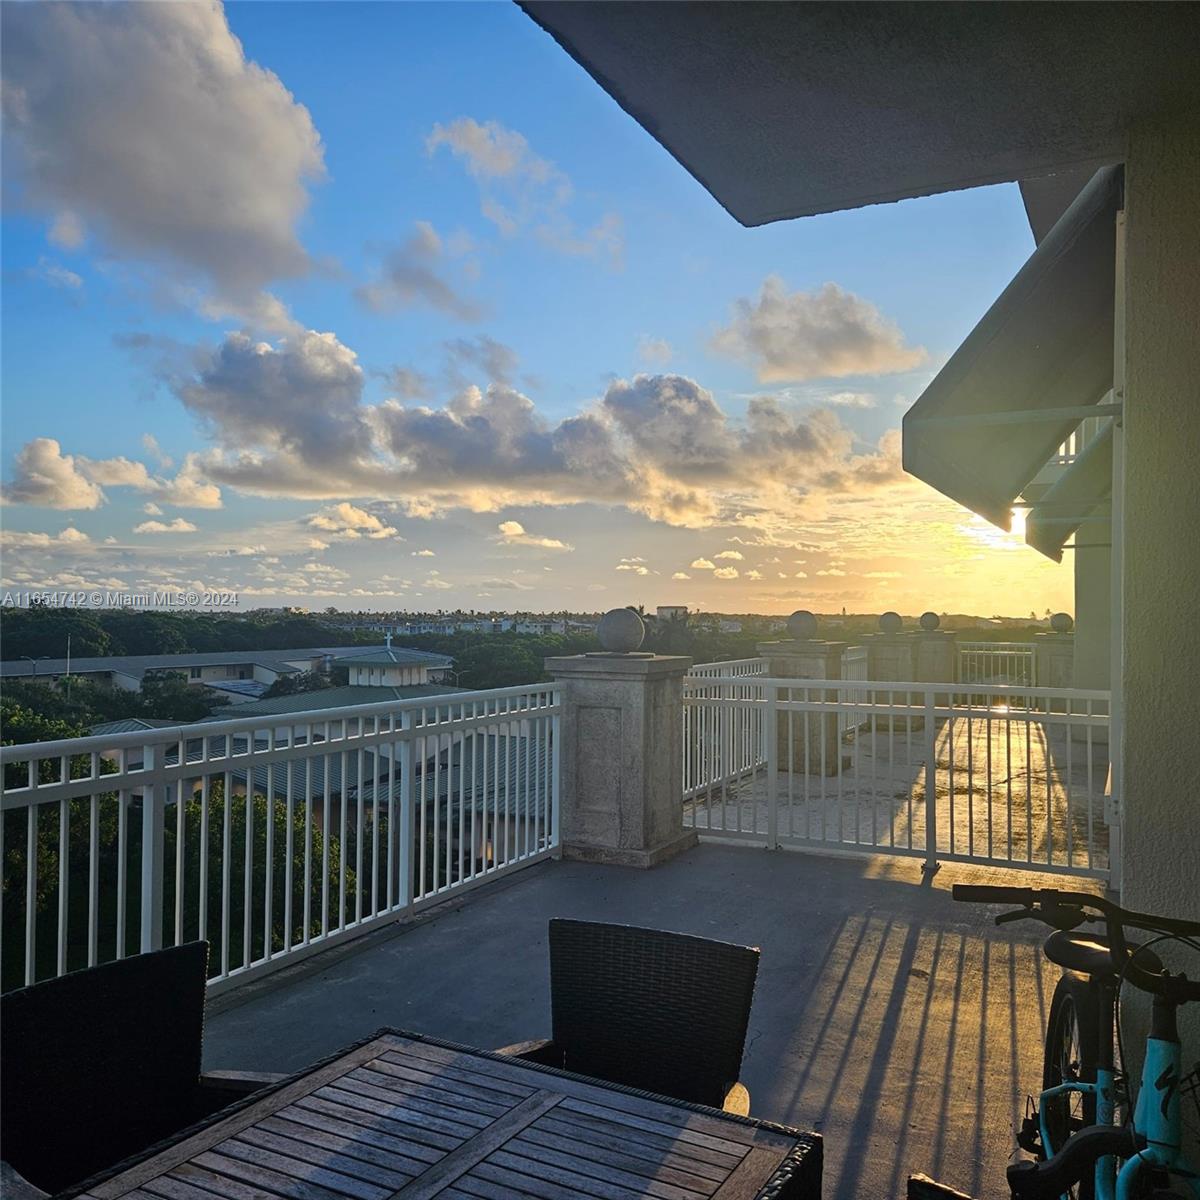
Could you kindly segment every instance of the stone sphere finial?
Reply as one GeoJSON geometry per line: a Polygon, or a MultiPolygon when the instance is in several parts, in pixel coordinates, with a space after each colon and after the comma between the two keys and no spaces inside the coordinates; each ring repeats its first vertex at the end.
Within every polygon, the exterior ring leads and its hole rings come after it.
{"type": "Polygon", "coordinates": [[[940,618],[938,614],[932,611],[923,612],[918,620],[921,628],[926,631],[933,631],[939,628],[940,624],[940,618]]]}
{"type": "Polygon", "coordinates": [[[1064,612],[1059,612],[1052,615],[1050,619],[1050,624],[1053,631],[1057,633],[1067,633],[1072,631],[1074,623],[1072,617],[1068,614],[1064,612]]]}
{"type": "Polygon", "coordinates": [[[818,630],[818,622],[816,617],[810,610],[796,610],[787,620],[787,631],[794,640],[810,640],[816,637],[818,630]]]}
{"type": "Polygon", "coordinates": [[[638,613],[628,608],[617,608],[607,612],[601,619],[597,627],[597,637],[603,649],[610,653],[630,653],[638,650],[642,644],[645,634],[645,626],[638,613]]]}
{"type": "Polygon", "coordinates": [[[902,619],[900,615],[893,611],[887,611],[880,616],[878,620],[878,624],[881,631],[885,633],[898,633],[902,628],[902,619]]]}

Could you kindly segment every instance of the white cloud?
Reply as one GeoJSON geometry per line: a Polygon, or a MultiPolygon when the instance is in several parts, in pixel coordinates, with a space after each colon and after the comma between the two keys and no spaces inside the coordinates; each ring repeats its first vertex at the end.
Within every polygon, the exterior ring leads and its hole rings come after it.
{"type": "Polygon", "coordinates": [[[84,281],[80,275],[57,263],[52,262],[44,257],[40,257],[36,266],[30,269],[30,275],[52,287],[74,291],[81,289],[84,281]]]}
{"type": "Polygon", "coordinates": [[[520,523],[514,520],[509,520],[500,523],[498,527],[500,539],[506,544],[514,544],[560,551],[571,551],[574,547],[558,539],[530,534],[525,529],[520,523]]]}
{"type": "Polygon", "coordinates": [[[183,518],[177,518],[167,523],[156,520],[145,521],[134,527],[133,532],[138,534],[179,533],[189,533],[198,531],[196,526],[183,518]]]}
{"type": "Polygon", "coordinates": [[[725,580],[731,580],[739,577],[739,572],[737,568],[733,567],[716,568],[714,574],[714,578],[725,580]]]}
{"type": "Polygon", "coordinates": [[[575,194],[569,178],[557,166],[534,153],[525,136],[495,121],[479,122],[466,116],[446,124],[436,123],[425,141],[427,152],[432,155],[444,146],[461,162],[480,188],[482,214],[508,238],[527,231],[551,249],[568,255],[606,257],[614,266],[620,263],[623,250],[621,219],[614,213],[603,214],[591,228],[580,229],[568,212],[575,194]]]}
{"type": "Polygon", "coordinates": [[[689,564],[692,569],[703,570],[713,570],[715,566],[714,562],[702,557],[694,560],[689,564]]]}
{"type": "Polygon", "coordinates": [[[691,578],[686,572],[680,571],[675,571],[671,577],[674,580],[688,580],[691,578]]]}
{"type": "Polygon", "coordinates": [[[653,366],[660,366],[669,361],[673,355],[673,348],[667,340],[662,338],[654,338],[642,333],[638,338],[637,351],[638,358],[645,364],[653,366]]]}
{"type": "Polygon", "coordinates": [[[261,306],[260,292],[271,280],[305,273],[310,262],[295,233],[308,202],[307,184],[325,174],[321,143],[307,110],[296,102],[275,74],[247,60],[218,2],[186,4],[30,5],[5,11],[4,114],[30,200],[52,215],[51,239],[60,246],[77,248],[91,232],[110,254],[164,267],[174,285],[209,289],[220,303],[236,308],[261,306]]]}
{"type": "Polygon", "coordinates": [[[744,298],[734,302],[732,322],[714,334],[709,344],[716,351],[754,366],[759,381],[797,381],[817,378],[880,374],[911,369],[927,358],[924,348],[907,346],[901,329],[868,301],[829,282],[814,292],[786,292],[783,280],[773,274],[765,279],[756,303],[744,298]]]}
{"type": "Polygon", "coordinates": [[[746,572],[746,578],[752,580],[760,580],[763,578],[763,574],[757,569],[752,569],[746,572]]]}
{"type": "Polygon", "coordinates": [[[149,516],[159,516],[163,515],[163,511],[155,502],[147,502],[143,507],[142,511],[149,516]]]}
{"type": "Polygon", "coordinates": [[[482,307],[460,293],[439,269],[444,253],[444,244],[432,224],[426,221],[416,221],[416,231],[408,241],[386,254],[374,279],[354,290],[356,297],[369,308],[378,312],[390,312],[424,305],[466,321],[477,321],[483,314],[482,307]]]}
{"type": "Polygon", "coordinates": [[[364,537],[376,540],[398,538],[398,530],[371,513],[345,501],[323,509],[309,517],[308,526],[328,532],[340,534],[344,538],[352,540],[364,537]]]}
{"type": "Polygon", "coordinates": [[[740,561],[744,559],[744,555],[741,552],[733,550],[725,550],[718,553],[713,557],[718,560],[733,560],[740,561]]]}
{"type": "Polygon", "coordinates": [[[16,455],[16,472],[14,480],[0,489],[4,502],[25,504],[56,509],[95,509],[105,501],[103,491],[82,472],[73,456],[62,454],[60,443],[52,438],[36,438],[27,443],[16,455]]]}
{"type": "Polygon", "coordinates": [[[649,568],[644,565],[640,560],[630,560],[626,559],[620,561],[614,569],[619,572],[628,572],[640,576],[646,576],[650,574],[649,568]]]}
{"type": "Polygon", "coordinates": [[[55,535],[37,532],[24,532],[8,530],[0,531],[0,543],[7,548],[27,548],[77,546],[90,543],[90,536],[70,526],[55,535]]]}
{"type": "Polygon", "coordinates": [[[423,549],[417,550],[411,552],[412,556],[421,557],[432,557],[436,556],[434,551],[424,547],[423,549]]]}
{"type": "Polygon", "coordinates": [[[844,391],[830,394],[824,397],[824,402],[837,407],[866,410],[877,407],[876,397],[869,393],[844,391]]]}
{"type": "Polygon", "coordinates": [[[819,569],[815,574],[819,577],[846,577],[846,572],[837,568],[819,569]]]}
{"type": "Polygon", "coordinates": [[[160,470],[166,470],[173,466],[173,460],[162,449],[154,435],[150,433],[144,433],[141,440],[144,448],[149,455],[156,460],[160,470]]]}

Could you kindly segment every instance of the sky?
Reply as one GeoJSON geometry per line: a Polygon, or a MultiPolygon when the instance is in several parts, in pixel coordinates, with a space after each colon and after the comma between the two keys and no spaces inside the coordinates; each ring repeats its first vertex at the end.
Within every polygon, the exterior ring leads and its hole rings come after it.
{"type": "Polygon", "coordinates": [[[513,4],[189,3],[3,5],[2,578],[4,590],[184,590],[236,592],[240,606],[575,611],[674,603],[717,612],[925,610],[1017,615],[1071,606],[1072,574],[901,472],[899,420],[1034,248],[1015,184],[990,187],[745,229],[513,4]]]}

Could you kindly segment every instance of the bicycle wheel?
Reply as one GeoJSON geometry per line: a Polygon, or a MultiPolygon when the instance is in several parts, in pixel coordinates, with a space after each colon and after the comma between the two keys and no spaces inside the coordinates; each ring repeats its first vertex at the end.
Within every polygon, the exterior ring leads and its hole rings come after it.
{"type": "MultiPolygon", "coordinates": [[[[1096,986],[1083,977],[1064,973],[1058,982],[1051,1003],[1046,1039],[1043,1075],[1043,1090],[1072,1080],[1095,1082],[1100,1022],[1100,1002],[1096,986]]],[[[1096,1121],[1096,1102],[1094,1094],[1068,1093],[1043,1102],[1044,1124],[1049,1134],[1052,1150],[1058,1151],[1071,1133],[1096,1121]]],[[[1090,1175],[1070,1190],[1070,1194],[1078,1200],[1092,1200],[1095,1191],[1094,1176],[1090,1175]]]]}

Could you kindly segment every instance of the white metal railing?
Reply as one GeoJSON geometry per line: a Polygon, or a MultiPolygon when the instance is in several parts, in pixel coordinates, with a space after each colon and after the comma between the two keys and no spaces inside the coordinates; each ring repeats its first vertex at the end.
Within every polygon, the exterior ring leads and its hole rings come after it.
{"type": "Polygon", "coordinates": [[[1029,643],[1007,642],[959,642],[958,647],[958,682],[963,683],[977,683],[1019,686],[1033,686],[1037,684],[1033,646],[1029,643]]]}
{"type": "MultiPolygon", "coordinates": [[[[765,762],[765,729],[760,712],[752,708],[720,713],[713,707],[685,707],[684,796],[689,797],[707,789],[752,776],[765,762]]],[[[712,697],[727,695],[749,700],[760,696],[757,679],[767,674],[768,664],[764,659],[757,658],[696,665],[691,668],[684,685],[686,695],[712,697]]]]}
{"type": "MultiPolygon", "coordinates": [[[[1111,419],[1107,416],[1085,417],[1060,446],[1051,459],[1049,465],[1063,467],[1071,465],[1091,442],[1100,434],[1111,419]]],[[[1110,395],[1105,399],[1111,399],[1110,395]]]]}
{"type": "Polygon", "coordinates": [[[759,678],[687,681],[684,696],[684,821],[707,838],[745,840],[768,846],[805,845],[919,856],[931,867],[941,860],[980,862],[1102,877],[1110,871],[1108,736],[1109,692],[993,685],[981,695],[979,686],[847,680],[805,681],[759,678]]]}
{"type": "Polygon", "coordinates": [[[757,676],[765,676],[768,672],[768,663],[762,658],[745,659],[694,665],[688,670],[689,677],[694,679],[757,676]]]}
{"type": "Polygon", "coordinates": [[[551,854],[559,841],[559,690],[546,684],[300,713],[0,748],[0,896],[3,900],[0,964],[5,989],[132,953],[199,938],[211,941],[210,987],[218,990],[551,854]]]}

